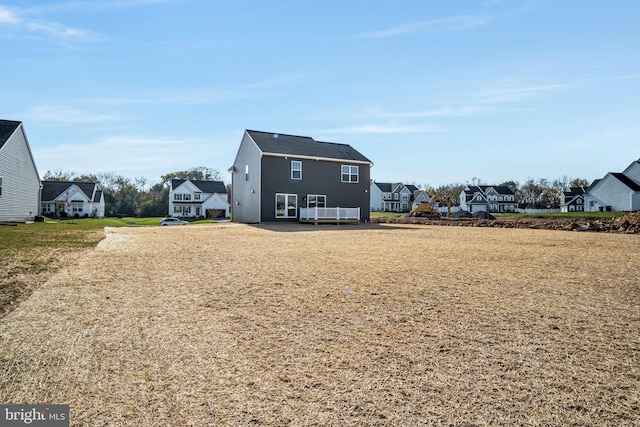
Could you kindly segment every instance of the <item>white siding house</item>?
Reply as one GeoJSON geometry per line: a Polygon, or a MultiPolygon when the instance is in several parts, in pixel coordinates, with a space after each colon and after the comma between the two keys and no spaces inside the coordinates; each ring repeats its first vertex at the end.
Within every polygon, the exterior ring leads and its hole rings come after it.
{"type": "Polygon", "coordinates": [[[41,183],[22,123],[18,121],[0,120],[0,222],[22,222],[34,219],[39,210],[41,183]]]}
{"type": "Polygon", "coordinates": [[[43,185],[41,199],[41,215],[48,216],[91,217],[100,218],[104,217],[105,209],[105,204],[103,192],[97,188],[97,184],[90,182],[54,181],[43,181],[43,185]]]}
{"type": "Polygon", "coordinates": [[[406,185],[402,183],[384,183],[372,181],[370,185],[370,207],[371,211],[395,212],[410,212],[413,201],[429,201],[428,195],[424,191],[420,190],[414,185],[406,185]]]}
{"type": "Polygon", "coordinates": [[[635,161],[621,173],[610,172],[601,179],[594,181],[585,194],[584,197],[585,210],[593,212],[600,211],[632,211],[640,209],[640,159],[635,161]]]}
{"type": "Polygon", "coordinates": [[[594,182],[585,195],[585,209],[592,212],[603,211],[632,211],[640,209],[640,184],[632,180],[620,173],[608,173],[605,177],[594,182]]]}
{"type": "Polygon", "coordinates": [[[169,204],[169,216],[196,218],[200,217],[211,218],[228,218],[230,206],[227,201],[228,197],[226,187],[222,181],[212,181],[192,180],[172,179],[170,183],[169,204]]]}

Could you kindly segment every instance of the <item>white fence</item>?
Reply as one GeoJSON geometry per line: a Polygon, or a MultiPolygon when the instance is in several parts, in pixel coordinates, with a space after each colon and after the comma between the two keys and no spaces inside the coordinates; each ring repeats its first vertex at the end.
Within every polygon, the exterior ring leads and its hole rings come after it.
{"type": "Polygon", "coordinates": [[[317,206],[313,208],[300,208],[300,219],[307,220],[343,220],[360,219],[360,207],[352,208],[328,207],[321,208],[317,206]]]}

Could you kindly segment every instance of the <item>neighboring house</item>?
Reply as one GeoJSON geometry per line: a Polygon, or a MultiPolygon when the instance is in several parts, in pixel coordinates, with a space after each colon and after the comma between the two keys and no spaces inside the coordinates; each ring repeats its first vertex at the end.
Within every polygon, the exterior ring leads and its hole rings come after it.
{"type": "Polygon", "coordinates": [[[632,211],[640,209],[640,159],[635,161],[621,173],[610,172],[601,179],[595,181],[587,190],[584,196],[585,211],[632,211]]]}
{"type": "Polygon", "coordinates": [[[22,123],[18,121],[0,120],[0,222],[21,222],[32,220],[38,214],[40,197],[41,183],[33,157],[22,123]]]}
{"type": "Polygon", "coordinates": [[[232,175],[232,221],[250,223],[281,221],[298,221],[310,210],[328,212],[337,208],[349,209],[340,214],[355,220],[365,221],[369,219],[370,207],[369,193],[371,161],[349,145],[317,141],[309,137],[245,130],[234,162],[229,170],[232,175]]]}
{"type": "Polygon", "coordinates": [[[383,183],[372,181],[370,187],[370,207],[371,211],[410,212],[413,202],[424,201],[429,201],[429,197],[423,190],[419,190],[415,185],[410,184],[406,185],[402,183],[383,183]]]}
{"type": "Polygon", "coordinates": [[[41,207],[40,211],[43,216],[49,216],[88,217],[103,218],[105,213],[105,204],[103,192],[99,190],[97,184],[92,182],[52,181],[42,181],[43,185],[41,199],[41,207]]]}
{"type": "Polygon", "coordinates": [[[172,179],[170,183],[169,202],[169,215],[176,217],[187,217],[226,218],[229,216],[230,206],[228,202],[228,194],[224,182],[219,181],[186,180],[180,179],[172,179]]]}
{"type": "Polygon", "coordinates": [[[584,211],[584,195],[585,191],[584,187],[570,187],[568,190],[563,192],[561,196],[561,203],[560,207],[562,212],[575,212],[584,211]]]}
{"type": "Polygon", "coordinates": [[[502,212],[516,212],[515,192],[506,186],[492,186],[482,185],[480,186],[467,186],[460,192],[460,209],[470,212],[475,212],[482,211],[499,213],[502,212]]]}

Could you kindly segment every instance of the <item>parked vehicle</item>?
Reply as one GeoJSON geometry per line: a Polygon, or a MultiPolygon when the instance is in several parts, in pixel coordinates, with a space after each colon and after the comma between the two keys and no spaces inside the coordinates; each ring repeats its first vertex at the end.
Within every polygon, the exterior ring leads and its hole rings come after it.
{"type": "Polygon", "coordinates": [[[167,217],[169,218],[164,218],[160,221],[159,226],[180,225],[187,225],[191,224],[189,222],[178,219],[179,218],[167,217]]]}
{"type": "Polygon", "coordinates": [[[435,206],[436,202],[440,202],[446,200],[448,209],[447,216],[450,216],[451,210],[451,199],[448,194],[443,197],[445,198],[435,195],[431,197],[430,202],[418,202],[413,204],[411,212],[408,216],[413,217],[423,217],[433,219],[439,219],[443,216],[439,213],[435,206]]]}

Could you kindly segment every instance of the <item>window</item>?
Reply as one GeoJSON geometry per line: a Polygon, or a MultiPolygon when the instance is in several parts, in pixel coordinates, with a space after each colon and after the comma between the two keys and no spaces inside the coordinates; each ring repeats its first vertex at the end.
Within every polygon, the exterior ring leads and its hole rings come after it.
{"type": "Polygon", "coordinates": [[[71,211],[74,213],[79,213],[83,212],[83,203],[71,203],[71,211]]]}
{"type": "Polygon", "coordinates": [[[178,201],[181,200],[182,200],[182,194],[180,194],[176,193],[175,195],[174,193],[174,200],[178,201]]]}
{"type": "Polygon", "coordinates": [[[249,177],[249,165],[247,165],[249,164],[245,165],[245,180],[248,181],[249,177]]]}
{"type": "Polygon", "coordinates": [[[322,208],[326,207],[326,195],[308,195],[307,200],[307,207],[309,208],[313,208],[317,207],[322,208]]]}
{"type": "Polygon", "coordinates": [[[191,211],[191,207],[189,206],[174,206],[174,214],[178,214],[178,216],[191,214],[190,213],[191,211]]]}
{"type": "Polygon", "coordinates": [[[195,193],[194,196],[194,200],[198,200],[198,202],[201,198],[201,193],[195,193]]]}
{"type": "Polygon", "coordinates": [[[191,199],[191,194],[183,194],[183,200],[188,201],[192,200],[191,199]]]}
{"type": "Polygon", "coordinates": [[[356,166],[342,165],[341,172],[341,182],[347,182],[356,183],[358,182],[359,168],[360,167],[356,166]]]}
{"type": "Polygon", "coordinates": [[[301,180],[302,178],[302,162],[300,161],[291,161],[291,179],[301,180]]]}
{"type": "Polygon", "coordinates": [[[297,218],[297,195],[293,194],[276,194],[276,218],[297,218]]]}

